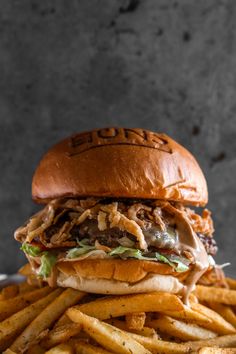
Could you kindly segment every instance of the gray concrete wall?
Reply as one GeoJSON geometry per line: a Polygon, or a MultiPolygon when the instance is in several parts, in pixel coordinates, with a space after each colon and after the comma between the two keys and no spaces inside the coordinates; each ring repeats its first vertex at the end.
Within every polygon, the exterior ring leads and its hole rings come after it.
{"type": "Polygon", "coordinates": [[[25,221],[37,208],[31,201],[31,180],[33,172],[43,152],[60,139],[74,132],[97,127],[117,125],[128,127],[142,127],[158,131],[165,132],[184,145],[197,157],[207,177],[210,197],[209,206],[213,213],[216,231],[215,235],[220,249],[217,259],[220,263],[229,261],[233,264],[227,270],[228,274],[235,275],[236,267],[235,247],[236,237],[236,182],[236,138],[236,0],[184,0],[180,1],[160,0],[69,0],[1,0],[0,5],[0,185],[0,272],[15,272],[24,261],[19,245],[13,238],[13,230],[25,221]]]}

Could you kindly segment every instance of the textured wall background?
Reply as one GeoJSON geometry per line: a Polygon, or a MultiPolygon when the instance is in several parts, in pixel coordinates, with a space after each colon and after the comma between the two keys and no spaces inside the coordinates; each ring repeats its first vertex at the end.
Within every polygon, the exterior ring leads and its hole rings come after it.
{"type": "Polygon", "coordinates": [[[232,266],[227,269],[228,275],[236,272],[235,242],[236,200],[236,138],[236,2],[232,0],[184,0],[180,1],[162,0],[69,0],[1,0],[0,5],[0,116],[0,220],[1,224],[0,239],[0,272],[14,272],[25,261],[17,243],[13,238],[13,231],[38,208],[31,201],[31,180],[33,172],[42,154],[58,140],[74,132],[97,127],[116,125],[131,127],[141,127],[165,132],[187,147],[198,159],[207,177],[210,195],[209,207],[212,211],[215,220],[216,236],[220,250],[217,260],[221,263],[231,260],[232,266]]]}

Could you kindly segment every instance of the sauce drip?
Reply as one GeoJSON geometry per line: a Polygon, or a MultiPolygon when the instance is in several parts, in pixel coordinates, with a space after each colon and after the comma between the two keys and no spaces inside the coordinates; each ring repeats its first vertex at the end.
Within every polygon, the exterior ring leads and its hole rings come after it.
{"type": "Polygon", "coordinates": [[[176,224],[178,232],[178,241],[176,245],[175,249],[179,254],[183,254],[184,251],[190,252],[194,259],[191,271],[185,281],[185,285],[183,295],[183,300],[185,304],[189,304],[188,300],[190,292],[194,290],[195,285],[200,278],[206,271],[209,267],[209,262],[207,253],[201,241],[194,231],[183,211],[176,208],[170,204],[169,204],[164,208],[171,213],[174,219],[174,223],[176,224]]]}

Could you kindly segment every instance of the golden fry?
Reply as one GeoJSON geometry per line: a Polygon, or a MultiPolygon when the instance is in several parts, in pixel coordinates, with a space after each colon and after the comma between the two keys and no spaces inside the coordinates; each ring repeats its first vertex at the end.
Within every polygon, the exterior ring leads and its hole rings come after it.
{"type": "Polygon", "coordinates": [[[57,327],[50,331],[45,339],[42,340],[40,344],[45,348],[48,349],[52,348],[52,347],[64,342],[68,341],[71,337],[75,336],[80,333],[81,329],[81,325],[75,323],[71,323],[60,327],[57,327]]]}
{"type": "Polygon", "coordinates": [[[35,344],[37,345],[34,345],[28,349],[27,354],[43,354],[45,353],[45,349],[43,349],[39,344],[35,344]]]}
{"type": "Polygon", "coordinates": [[[152,320],[147,322],[146,325],[159,331],[180,339],[183,341],[196,340],[204,339],[208,339],[216,337],[217,335],[215,332],[202,328],[195,324],[186,323],[172,318],[167,316],[162,316],[158,319],[152,320]]]}
{"type": "Polygon", "coordinates": [[[79,342],[75,342],[74,346],[75,348],[76,354],[112,354],[111,352],[104,349],[100,347],[94,346],[90,344],[86,343],[82,341],[77,341],[79,342]]]}
{"type": "Polygon", "coordinates": [[[118,329],[119,328],[114,327],[107,323],[100,321],[96,318],[91,317],[84,314],[75,308],[71,308],[66,311],[71,320],[82,325],[84,331],[90,336],[98,343],[106,349],[119,354],[128,354],[132,353],[147,354],[152,354],[129,335],[125,332],[118,329]]]}
{"type": "MultiPolygon", "coordinates": [[[[4,321],[0,323],[0,350],[6,349],[9,345],[9,341],[12,341],[14,337],[18,335],[36,316],[38,316],[41,311],[49,304],[61,293],[62,289],[57,289],[45,297],[39,300],[20,311],[16,313],[9,318],[5,319],[4,321]]],[[[10,349],[14,351],[11,347],[10,349]]]]}
{"type": "Polygon", "coordinates": [[[19,292],[19,286],[15,284],[16,285],[11,285],[6,287],[2,289],[1,296],[1,300],[7,300],[13,298],[17,296],[19,292]]]}
{"type": "Polygon", "coordinates": [[[28,292],[34,291],[34,290],[38,289],[38,288],[28,284],[27,282],[22,282],[24,283],[21,283],[18,285],[19,289],[19,294],[24,294],[28,292]]]}
{"type": "Polygon", "coordinates": [[[175,311],[182,310],[184,306],[180,299],[175,295],[167,293],[161,293],[157,293],[141,294],[127,295],[117,296],[108,297],[92,301],[91,302],[76,306],[77,309],[86,314],[97,318],[103,320],[108,319],[114,317],[124,316],[128,313],[139,312],[148,312],[171,311],[175,311]]]}
{"type": "Polygon", "coordinates": [[[200,304],[195,303],[191,303],[191,308],[208,317],[211,321],[212,322],[208,324],[206,323],[201,325],[204,327],[214,331],[219,334],[222,335],[231,334],[236,333],[236,331],[234,327],[221,316],[216,312],[207,307],[200,304]]]}
{"type": "Polygon", "coordinates": [[[218,302],[229,305],[236,305],[236,290],[232,290],[224,288],[209,287],[201,285],[196,285],[196,289],[194,292],[200,301],[204,301],[208,302],[212,301],[213,302],[218,302]]]}
{"type": "Polygon", "coordinates": [[[74,352],[73,346],[68,343],[62,343],[55,347],[50,349],[51,350],[46,351],[45,354],[73,354],[74,352]]]}
{"type": "Polygon", "coordinates": [[[55,329],[56,328],[69,324],[73,323],[72,322],[66,314],[67,313],[64,313],[55,324],[53,328],[55,329]]]}
{"type": "Polygon", "coordinates": [[[32,268],[30,264],[31,263],[27,263],[21,267],[18,271],[18,273],[22,275],[27,276],[32,274],[32,268]]]}
{"type": "Polygon", "coordinates": [[[199,350],[199,354],[231,354],[236,353],[236,349],[232,348],[224,348],[208,347],[204,347],[206,348],[202,348],[199,350]]]}
{"type": "Polygon", "coordinates": [[[39,289],[20,295],[8,300],[1,300],[0,303],[0,321],[2,321],[10,316],[15,313],[26,307],[30,304],[42,298],[52,292],[52,288],[50,288],[49,286],[39,289]]]}
{"type": "Polygon", "coordinates": [[[169,316],[174,318],[183,320],[188,322],[195,323],[199,325],[205,324],[206,323],[210,323],[211,321],[209,318],[202,314],[196,311],[195,311],[189,307],[184,305],[184,309],[180,311],[163,311],[162,313],[169,316]]]}
{"type": "Polygon", "coordinates": [[[21,350],[27,347],[30,342],[36,337],[44,330],[51,327],[52,324],[64,313],[66,309],[75,304],[86,294],[70,288],[65,290],[38,315],[21,334],[14,342],[9,349],[16,350],[21,350]]]}
{"type": "Polygon", "coordinates": [[[226,336],[215,337],[217,338],[206,340],[208,341],[203,341],[187,342],[186,345],[188,345],[189,349],[189,350],[196,351],[206,346],[214,347],[231,348],[236,348],[236,335],[224,335],[226,336]]]}
{"type": "Polygon", "coordinates": [[[230,289],[235,290],[236,290],[236,279],[230,278],[231,277],[226,277],[226,281],[227,283],[230,288],[230,289]]]}
{"type": "Polygon", "coordinates": [[[140,330],[144,327],[146,316],[145,312],[134,312],[136,313],[131,313],[126,315],[125,318],[128,330],[129,329],[140,330]]]}
{"type": "Polygon", "coordinates": [[[186,344],[170,342],[156,339],[149,338],[132,333],[132,335],[130,332],[130,336],[133,338],[154,354],[178,354],[189,353],[189,348],[186,344]]]}
{"type": "Polygon", "coordinates": [[[145,327],[144,327],[140,330],[130,329],[128,328],[126,322],[124,321],[119,320],[115,318],[105,321],[115,327],[116,327],[125,331],[135,333],[145,337],[154,338],[158,339],[159,338],[156,332],[153,328],[145,327]]]}
{"type": "Polygon", "coordinates": [[[218,303],[210,302],[209,305],[212,309],[222,316],[224,319],[230,323],[236,328],[236,316],[234,312],[230,306],[218,303]]]}

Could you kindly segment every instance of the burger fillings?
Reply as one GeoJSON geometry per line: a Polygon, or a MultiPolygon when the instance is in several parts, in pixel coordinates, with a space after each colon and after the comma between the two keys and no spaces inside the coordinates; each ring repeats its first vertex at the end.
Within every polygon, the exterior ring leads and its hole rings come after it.
{"type": "MultiPolygon", "coordinates": [[[[15,238],[23,243],[22,248],[26,254],[35,272],[51,284],[58,283],[84,289],[84,284],[81,280],[88,265],[91,261],[95,270],[84,275],[87,280],[95,282],[97,287],[89,287],[90,291],[103,293],[102,286],[99,286],[99,280],[103,280],[105,285],[105,293],[127,292],[122,286],[128,278],[133,287],[128,287],[128,292],[147,291],[147,281],[144,288],[134,286],[144,280],[161,281],[154,290],[162,290],[164,280],[175,277],[175,286],[168,291],[183,292],[185,299],[201,276],[214,264],[212,257],[218,249],[212,236],[213,226],[209,211],[205,209],[201,216],[183,204],[190,198],[194,204],[203,204],[205,189],[201,190],[199,202],[198,186],[192,186],[183,175],[187,171],[187,179],[191,177],[189,171],[195,168],[196,161],[189,160],[194,158],[169,137],[137,129],[127,131],[121,128],[108,128],[103,130],[80,134],[75,138],[68,139],[57,146],[53,156],[49,154],[42,161],[39,169],[43,167],[56,158],[56,165],[63,165],[64,171],[55,171],[65,175],[70,169],[70,182],[67,177],[58,181],[54,171],[50,171],[53,182],[45,199],[47,206],[16,231],[15,238]],[[111,176],[114,169],[116,173],[113,183],[104,194],[103,180],[99,179],[91,191],[89,169],[85,175],[86,179],[82,182],[80,176],[74,166],[80,166],[85,172],[89,163],[84,159],[80,162],[81,156],[96,152],[96,158],[106,174],[107,164],[111,176]],[[123,162],[125,153],[130,164],[125,167],[132,174],[136,159],[142,164],[133,177],[140,177],[140,193],[135,190],[121,191],[125,184],[120,185],[121,178],[117,174],[117,169],[123,162]],[[99,275],[98,264],[120,267],[131,265],[130,261],[136,261],[136,265],[148,265],[150,268],[146,275],[139,278],[117,273],[106,276],[105,270],[99,275]],[[176,168],[183,181],[160,187],[160,172],[164,183],[171,173],[166,174],[167,167],[163,165],[163,160],[173,170],[172,174],[176,180],[176,168]],[[63,270],[68,263],[76,272],[66,269],[66,279],[73,273],[79,278],[81,282],[59,282],[60,277],[57,273],[63,270]],[[103,162],[102,149],[117,163],[111,165],[107,159],[103,162]],[[154,182],[148,171],[150,164],[152,173],[158,171],[158,180],[154,182]],[[66,153],[71,165],[67,170],[62,161],[66,153]],[[86,198],[79,189],[87,185],[86,198]],[[110,286],[111,281],[119,285],[108,289],[106,279],[110,286]],[[65,190],[75,185],[77,189],[71,192],[65,190]],[[150,160],[143,159],[144,148],[150,160]],[[74,145],[74,141],[83,141],[78,150],[78,145],[74,145]],[[188,171],[183,164],[188,159],[188,171]],[[154,157],[159,165],[153,164],[154,157]],[[146,180],[142,175],[142,165],[146,180]],[[169,153],[173,159],[169,162],[169,153]],[[152,277],[155,272],[159,277],[152,277]],[[130,151],[130,146],[136,148],[130,151]],[[155,146],[151,146],[153,140],[155,146]],[[120,286],[123,290],[117,290],[120,286]],[[51,197],[56,194],[56,198],[51,197]]],[[[42,174],[33,188],[39,193],[36,199],[40,199],[45,191],[42,174]]],[[[126,184],[130,183],[126,176],[126,184]]]]}

